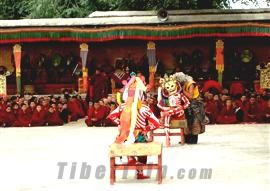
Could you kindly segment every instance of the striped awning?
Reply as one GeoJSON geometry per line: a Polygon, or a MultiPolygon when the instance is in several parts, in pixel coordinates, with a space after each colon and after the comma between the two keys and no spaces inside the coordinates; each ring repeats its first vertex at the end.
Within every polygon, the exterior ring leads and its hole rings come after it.
{"type": "Polygon", "coordinates": [[[200,37],[270,37],[270,24],[266,23],[242,23],[196,24],[177,25],[147,26],[109,26],[96,28],[60,27],[34,27],[12,28],[2,28],[0,31],[0,43],[12,43],[35,42],[63,41],[74,42],[101,42],[105,41],[126,39],[129,40],[172,40],[193,38],[200,37]]]}

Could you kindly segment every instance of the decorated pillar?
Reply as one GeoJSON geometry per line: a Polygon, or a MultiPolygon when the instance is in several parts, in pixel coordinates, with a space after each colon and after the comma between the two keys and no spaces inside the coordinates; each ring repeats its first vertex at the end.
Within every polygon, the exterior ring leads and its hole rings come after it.
{"type": "Polygon", "coordinates": [[[6,79],[6,75],[2,74],[4,75],[0,74],[0,96],[6,96],[7,94],[6,79]]]}
{"type": "Polygon", "coordinates": [[[216,43],[216,69],[218,73],[218,81],[222,86],[222,79],[224,68],[224,42],[221,40],[217,40],[216,43]]]}
{"type": "Polygon", "coordinates": [[[149,92],[154,86],[155,81],[154,77],[156,70],[156,54],[155,43],[151,41],[149,43],[148,41],[147,48],[147,53],[149,68],[149,84],[147,88],[149,92]]]}
{"type": "Polygon", "coordinates": [[[88,69],[86,67],[87,58],[88,54],[88,45],[86,43],[82,43],[80,46],[80,55],[82,62],[82,89],[80,93],[87,93],[88,87],[88,69]]]}
{"type": "Polygon", "coordinates": [[[17,44],[13,46],[13,51],[15,64],[16,78],[17,94],[21,94],[21,46],[18,44],[17,44]]]}

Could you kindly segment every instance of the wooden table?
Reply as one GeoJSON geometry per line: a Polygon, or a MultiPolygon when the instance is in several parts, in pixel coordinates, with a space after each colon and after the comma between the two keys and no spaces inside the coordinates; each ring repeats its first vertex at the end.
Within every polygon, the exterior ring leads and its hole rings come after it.
{"type": "Polygon", "coordinates": [[[115,183],[116,179],[116,170],[138,170],[157,169],[157,180],[160,185],[162,182],[162,143],[151,142],[149,143],[145,143],[123,144],[119,144],[113,143],[115,144],[110,145],[109,156],[110,154],[110,184],[112,185],[115,183]],[[133,165],[123,164],[116,164],[115,158],[118,157],[122,157],[124,156],[157,156],[158,158],[158,162],[154,164],[137,164],[133,165]]]}

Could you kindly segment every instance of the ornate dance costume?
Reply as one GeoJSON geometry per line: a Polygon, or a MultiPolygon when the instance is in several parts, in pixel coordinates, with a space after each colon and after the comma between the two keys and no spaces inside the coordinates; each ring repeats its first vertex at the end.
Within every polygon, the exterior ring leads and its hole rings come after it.
{"type": "MultiPolygon", "coordinates": [[[[111,112],[107,118],[111,119],[115,123],[119,126],[119,134],[114,142],[120,144],[125,142],[128,143],[144,143],[148,142],[147,137],[147,132],[155,129],[160,127],[159,121],[148,106],[142,103],[144,98],[144,92],[146,88],[140,78],[133,76],[126,86],[123,95],[123,99],[125,103],[119,105],[115,110],[111,112]]],[[[136,160],[135,157],[128,157],[128,163],[133,164],[138,162],[146,164],[147,160],[147,156],[141,156],[136,160]]],[[[143,179],[150,177],[143,175],[143,173],[140,169],[137,174],[137,179],[143,179]]]]}
{"type": "Polygon", "coordinates": [[[181,92],[182,90],[180,83],[178,83],[174,75],[171,75],[169,78],[166,74],[163,79],[162,77],[160,80],[161,87],[159,87],[158,92],[158,106],[161,110],[161,119],[163,122],[164,129],[166,134],[166,145],[168,146],[170,145],[169,130],[170,122],[172,118],[178,119],[182,119],[184,116],[184,110],[188,107],[190,103],[186,96],[181,92]]]}

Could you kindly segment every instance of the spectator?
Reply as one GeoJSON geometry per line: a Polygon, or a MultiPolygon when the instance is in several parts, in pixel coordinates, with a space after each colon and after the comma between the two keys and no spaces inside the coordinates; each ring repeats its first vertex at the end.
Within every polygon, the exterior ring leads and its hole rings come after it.
{"type": "Polygon", "coordinates": [[[48,114],[46,118],[46,122],[48,126],[62,126],[64,123],[62,119],[61,119],[58,111],[56,109],[51,106],[50,105],[48,112],[48,114]]]}
{"type": "Polygon", "coordinates": [[[261,116],[262,114],[262,122],[265,123],[270,123],[270,100],[269,98],[267,102],[263,107],[262,112],[261,116]]]}
{"type": "Polygon", "coordinates": [[[46,114],[44,110],[43,111],[41,105],[37,105],[35,110],[32,116],[30,124],[32,125],[30,126],[44,126],[45,124],[45,120],[46,114]]]}
{"type": "Polygon", "coordinates": [[[71,120],[69,119],[70,113],[68,109],[67,108],[67,104],[65,103],[64,102],[63,106],[61,102],[60,105],[58,103],[58,107],[60,114],[59,114],[61,119],[62,119],[64,123],[67,123],[71,120]]]}
{"type": "Polygon", "coordinates": [[[246,118],[246,122],[259,122],[260,120],[260,112],[261,112],[258,104],[256,100],[255,96],[252,96],[249,101],[247,108],[246,118]]]}
{"type": "Polygon", "coordinates": [[[12,111],[11,106],[7,106],[6,109],[5,113],[4,114],[4,118],[3,123],[4,121],[3,126],[6,127],[11,127],[16,119],[16,118],[13,112],[12,111]]]}
{"type": "Polygon", "coordinates": [[[14,123],[13,126],[16,127],[28,127],[30,126],[31,116],[27,111],[28,106],[26,104],[22,104],[21,107],[21,108],[18,112],[17,118],[14,123]]]}
{"type": "Polygon", "coordinates": [[[236,119],[238,123],[242,123],[244,120],[244,112],[238,103],[240,103],[238,101],[234,101],[233,103],[233,107],[235,112],[236,119]]]}
{"type": "Polygon", "coordinates": [[[94,106],[90,107],[88,111],[87,119],[85,120],[85,124],[86,123],[88,127],[95,126],[102,126],[105,118],[107,117],[105,113],[105,110],[103,109],[98,101],[97,100],[94,104],[94,106]]]}
{"type": "Polygon", "coordinates": [[[232,104],[232,100],[228,98],[225,103],[225,107],[224,105],[220,113],[217,118],[217,123],[222,124],[231,124],[236,123],[236,118],[233,108],[232,104]]]}
{"type": "Polygon", "coordinates": [[[4,105],[0,104],[0,126],[3,126],[4,123],[5,113],[4,105]]]}
{"type": "MultiPolygon", "coordinates": [[[[206,115],[207,115],[209,119],[211,124],[215,124],[216,122],[217,117],[220,110],[219,111],[220,107],[219,104],[219,100],[214,101],[214,97],[212,93],[209,93],[207,99],[205,103],[205,109],[206,115]]],[[[215,99],[218,99],[218,96],[216,96],[217,98],[215,99]]]]}
{"type": "Polygon", "coordinates": [[[71,121],[77,121],[79,119],[84,117],[85,115],[83,111],[82,107],[79,101],[76,96],[72,96],[74,97],[70,98],[67,104],[67,107],[70,113],[71,117],[71,121]]]}

